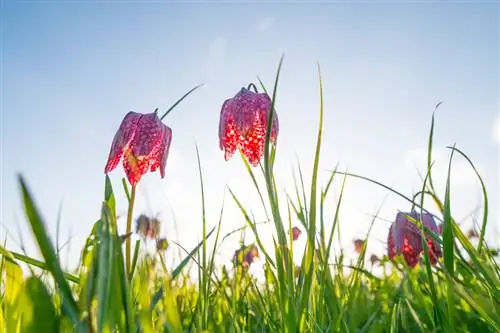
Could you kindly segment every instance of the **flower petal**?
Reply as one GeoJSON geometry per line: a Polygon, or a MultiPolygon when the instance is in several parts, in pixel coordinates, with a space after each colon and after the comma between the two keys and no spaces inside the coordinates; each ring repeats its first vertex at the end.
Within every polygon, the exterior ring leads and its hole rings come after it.
{"type": "Polygon", "coordinates": [[[133,153],[137,158],[142,157],[149,157],[155,148],[159,143],[161,139],[162,133],[162,123],[158,116],[156,112],[144,114],[139,121],[138,125],[138,129],[137,133],[130,144],[133,153]]]}
{"type": "Polygon", "coordinates": [[[160,171],[161,178],[164,178],[166,166],[172,139],[172,129],[165,125],[164,130],[165,134],[164,136],[164,140],[162,141],[162,145],[160,149],[161,154],[160,157],[161,158],[160,171]]]}
{"type": "Polygon", "coordinates": [[[126,115],[122,121],[119,128],[114,137],[110,151],[107,163],[105,167],[105,173],[107,173],[114,169],[119,163],[125,149],[133,138],[137,129],[138,123],[142,115],[142,114],[131,111],[126,114],[126,115]]]}
{"type": "Polygon", "coordinates": [[[135,186],[139,181],[142,176],[147,170],[143,168],[144,163],[139,160],[132,154],[130,149],[126,149],[124,153],[123,164],[124,170],[128,180],[132,186],[135,186]]]}
{"type": "Polygon", "coordinates": [[[220,114],[219,127],[219,142],[220,150],[224,150],[224,144],[227,127],[228,120],[229,114],[229,110],[231,106],[232,102],[232,99],[229,99],[225,100],[222,106],[220,114]]]}
{"type": "Polygon", "coordinates": [[[221,111],[221,115],[219,127],[219,137],[220,149],[224,151],[225,153],[224,157],[227,162],[234,153],[238,145],[240,136],[237,131],[233,116],[231,112],[233,103],[231,100],[227,100],[224,104],[221,111]]]}

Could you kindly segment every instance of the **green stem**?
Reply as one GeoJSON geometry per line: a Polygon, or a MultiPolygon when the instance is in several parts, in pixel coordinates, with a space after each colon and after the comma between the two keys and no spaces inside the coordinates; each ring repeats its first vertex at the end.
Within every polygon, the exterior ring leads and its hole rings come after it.
{"type": "MultiPolygon", "coordinates": [[[[131,191],[129,203],[127,219],[126,232],[127,234],[131,232],[132,224],[133,208],[135,200],[136,187],[137,186],[133,185],[131,191]]],[[[126,242],[126,270],[127,274],[130,274],[131,258],[131,237],[127,237],[126,242]]]]}

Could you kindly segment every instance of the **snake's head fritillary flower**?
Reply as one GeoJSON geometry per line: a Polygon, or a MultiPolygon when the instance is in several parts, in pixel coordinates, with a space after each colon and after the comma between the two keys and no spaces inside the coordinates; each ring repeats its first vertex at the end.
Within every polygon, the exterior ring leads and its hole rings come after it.
{"type": "Polygon", "coordinates": [[[167,250],[169,244],[166,238],[160,238],[156,240],[156,248],[158,252],[161,252],[167,250]]]}
{"type": "MultiPolygon", "coordinates": [[[[220,148],[224,153],[225,160],[228,161],[235,152],[237,148],[242,152],[252,166],[257,166],[262,158],[265,147],[265,141],[268,119],[272,104],[270,97],[265,93],[254,92],[243,87],[234,97],[228,99],[223,103],[220,115],[219,130],[219,140],[220,148]]],[[[279,124],[276,112],[274,112],[270,137],[270,142],[275,145],[279,130],[279,124]]]]}
{"type": "Polygon", "coordinates": [[[156,112],[144,114],[129,111],[122,121],[119,128],[114,137],[105,169],[105,173],[112,171],[118,164],[123,156],[123,165],[125,173],[131,185],[136,185],[142,176],[149,171],[155,172],[159,167],[161,178],[164,178],[167,159],[172,137],[172,130],[161,121],[156,112]]]}
{"type": "Polygon", "coordinates": [[[420,231],[417,226],[406,217],[409,216],[415,219],[417,218],[417,213],[413,211],[409,213],[398,212],[396,219],[391,226],[388,235],[388,255],[391,260],[397,255],[402,254],[408,266],[415,267],[419,260],[419,256],[422,250],[420,231]]]}
{"type": "Polygon", "coordinates": [[[244,267],[248,268],[253,262],[255,258],[259,258],[259,252],[257,247],[253,244],[248,246],[242,245],[240,249],[236,250],[234,254],[233,261],[236,264],[240,264],[244,267]]]}
{"type": "Polygon", "coordinates": [[[259,258],[259,253],[258,249],[256,245],[253,244],[249,246],[250,247],[246,250],[249,251],[246,253],[245,260],[247,262],[250,264],[257,258],[259,258]]]}
{"type": "Polygon", "coordinates": [[[151,218],[144,214],[141,214],[136,221],[136,233],[140,235],[141,237],[146,238],[153,239],[157,239],[160,231],[161,221],[157,218],[151,218]]]}
{"type": "MultiPolygon", "coordinates": [[[[442,257],[442,251],[440,246],[437,241],[432,238],[429,234],[426,239],[429,251],[428,251],[431,264],[435,265],[439,257],[442,257]]],[[[427,213],[423,213],[421,219],[424,226],[436,234],[441,234],[439,228],[435,222],[434,218],[431,214],[427,213]]]]}
{"type": "MultiPolygon", "coordinates": [[[[420,214],[413,210],[412,212],[408,213],[399,212],[389,230],[388,239],[388,255],[391,260],[397,255],[402,254],[409,267],[414,267],[418,264],[420,255],[423,252],[421,230],[407,217],[410,217],[415,220],[420,220],[420,214]]],[[[430,263],[435,264],[438,258],[442,256],[442,252],[440,247],[429,234],[426,239],[429,250],[430,263]]],[[[424,226],[436,233],[439,233],[438,228],[431,214],[422,214],[421,220],[424,226]]]]}
{"type": "Polygon", "coordinates": [[[299,228],[295,226],[295,227],[292,228],[292,237],[293,241],[296,241],[298,239],[302,232],[299,228]]]}
{"type": "Polygon", "coordinates": [[[354,242],[353,243],[354,247],[356,253],[360,254],[365,243],[365,240],[360,239],[356,239],[352,241],[354,242]]]}
{"type": "Polygon", "coordinates": [[[470,229],[467,234],[467,236],[469,239],[474,238],[478,238],[479,236],[477,232],[473,229],[470,229]]]}
{"type": "Polygon", "coordinates": [[[379,257],[376,254],[372,254],[370,257],[370,262],[372,266],[379,262],[380,262],[380,261],[379,257]]]}

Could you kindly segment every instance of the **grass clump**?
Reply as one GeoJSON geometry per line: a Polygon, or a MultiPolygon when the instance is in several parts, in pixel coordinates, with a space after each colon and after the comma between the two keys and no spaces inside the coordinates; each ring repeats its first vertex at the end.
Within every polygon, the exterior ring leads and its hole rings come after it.
{"type": "MultiPolygon", "coordinates": [[[[95,223],[82,250],[79,268],[73,272],[63,271],[45,225],[24,178],[19,176],[24,210],[43,257],[42,262],[0,246],[1,305],[0,310],[0,332],[202,332],[500,332],[500,272],[494,252],[489,248],[484,239],[488,216],[488,199],[484,182],[467,155],[456,147],[449,147],[451,153],[445,194],[443,199],[434,190],[432,174],[432,145],[434,129],[434,115],[429,136],[427,172],[419,195],[411,198],[371,179],[334,169],[327,183],[322,186],[318,182],[323,122],[323,99],[321,74],[319,78],[320,116],[309,194],[305,190],[304,179],[299,166],[300,182],[296,186],[296,197],[278,198],[273,169],[276,147],[269,142],[282,58],[279,65],[272,95],[263,162],[260,167],[265,185],[243,157],[244,164],[266,211],[275,228],[274,249],[264,247],[257,231],[257,224],[233,191],[229,190],[233,203],[238,206],[256,240],[256,244],[246,244],[235,254],[233,267],[217,266],[215,262],[216,249],[221,242],[220,228],[222,217],[213,229],[207,231],[202,168],[198,155],[203,214],[201,224],[203,239],[194,249],[186,250],[179,244],[173,245],[162,239],[158,241],[158,251],[152,254],[143,250],[139,240],[131,247],[129,235],[118,235],[114,189],[106,174],[100,219],[95,223]],[[332,248],[336,240],[338,217],[345,181],[350,177],[364,179],[405,199],[421,214],[429,202],[440,209],[442,233],[431,232],[418,220],[413,222],[442,248],[443,256],[436,265],[432,265],[427,242],[422,238],[423,255],[419,264],[411,269],[399,255],[393,260],[371,257],[372,262],[387,267],[380,276],[368,271],[366,241],[359,243],[359,257],[354,265],[346,264],[343,253],[332,255],[332,248]],[[456,154],[465,158],[476,173],[483,190],[483,217],[477,245],[473,245],[454,220],[450,197],[451,160],[456,154]],[[300,220],[307,240],[300,267],[293,263],[294,244],[291,218],[300,220]],[[343,184],[334,217],[324,217],[324,210],[331,185],[336,177],[341,177],[343,184]],[[258,282],[248,269],[256,255],[264,260],[264,282],[258,282]],[[165,260],[174,245],[182,248],[185,258],[175,267],[166,267],[165,260]],[[25,279],[20,266],[21,262],[50,274],[43,277],[33,274],[25,279]],[[185,268],[193,262],[197,270],[197,279],[191,279],[185,268]],[[333,227],[326,231],[325,218],[333,218],[333,227]],[[286,200],[287,212],[280,211],[280,200],[286,200]],[[212,249],[206,244],[209,238],[214,241],[212,249]]],[[[123,185],[129,199],[130,193],[124,180],[123,185]]]]}

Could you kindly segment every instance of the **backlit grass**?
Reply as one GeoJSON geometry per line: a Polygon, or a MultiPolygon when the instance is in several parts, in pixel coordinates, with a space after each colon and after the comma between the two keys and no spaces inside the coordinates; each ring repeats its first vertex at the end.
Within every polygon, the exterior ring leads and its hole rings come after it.
{"type": "MultiPolygon", "coordinates": [[[[260,256],[264,261],[265,283],[259,282],[249,272],[241,254],[233,267],[219,266],[214,259],[217,248],[224,236],[220,232],[221,218],[213,229],[208,231],[205,213],[199,223],[204,238],[196,248],[188,249],[172,242],[167,250],[147,254],[140,241],[131,244],[130,238],[124,239],[118,234],[115,195],[116,191],[125,191],[130,201],[130,191],[126,183],[113,187],[109,178],[105,176],[101,214],[87,238],[78,269],[72,272],[63,271],[54,246],[24,176],[19,176],[24,211],[43,258],[39,261],[2,247],[0,269],[1,283],[0,332],[289,332],[500,332],[500,272],[494,252],[484,241],[488,219],[488,200],[485,184],[467,155],[456,147],[450,147],[450,162],[445,196],[441,197],[434,189],[432,169],[434,116],[429,136],[427,172],[419,195],[402,194],[376,181],[359,175],[341,172],[331,165],[331,176],[327,184],[318,184],[323,124],[323,94],[320,74],[319,81],[320,113],[312,175],[301,175],[295,186],[295,197],[279,197],[273,171],[275,147],[269,144],[270,120],[268,127],[264,157],[260,167],[253,168],[242,159],[269,219],[274,224],[274,248],[266,248],[259,237],[257,224],[234,192],[229,190],[231,201],[224,204],[238,206],[247,225],[254,233],[260,256]],[[326,202],[333,180],[340,178],[343,183],[350,177],[360,178],[405,199],[420,212],[431,206],[438,207],[443,225],[443,234],[431,234],[442,247],[443,256],[436,266],[431,265],[426,250],[420,264],[411,270],[399,257],[393,263],[382,257],[379,264],[387,267],[380,276],[370,273],[365,241],[355,265],[347,264],[342,253],[334,255],[332,249],[338,238],[338,212],[342,204],[342,191],[338,199],[335,216],[323,216],[326,202]],[[477,245],[473,245],[454,220],[453,207],[450,203],[451,158],[465,158],[476,173],[483,190],[483,215],[477,245]],[[294,243],[291,236],[292,220],[300,220],[307,241],[299,268],[293,261],[294,243]],[[177,246],[182,248],[183,258],[178,266],[167,268],[165,257],[177,253],[177,246]],[[33,272],[45,271],[50,274],[42,276],[21,271],[20,262],[34,268],[33,272]],[[198,279],[191,279],[187,273],[188,262],[195,265],[198,279]],[[331,229],[325,229],[325,220],[334,221],[331,229]],[[310,192],[306,193],[304,184],[308,176],[310,192]],[[280,210],[280,202],[286,202],[287,211],[280,210]],[[207,246],[207,238],[213,242],[213,247],[207,246]]],[[[203,213],[205,205],[202,165],[198,156],[203,213]]],[[[272,94],[273,111],[278,89],[280,62],[272,94]]],[[[170,110],[197,88],[181,98],[170,110]]]]}

